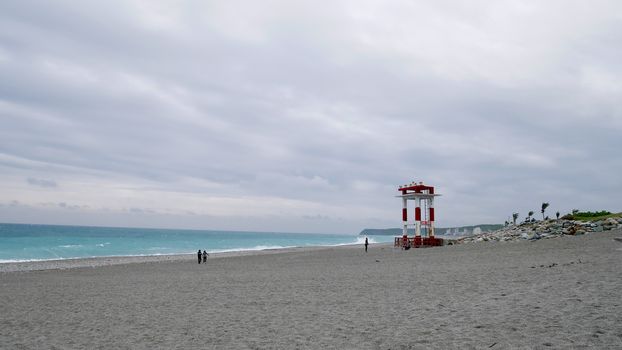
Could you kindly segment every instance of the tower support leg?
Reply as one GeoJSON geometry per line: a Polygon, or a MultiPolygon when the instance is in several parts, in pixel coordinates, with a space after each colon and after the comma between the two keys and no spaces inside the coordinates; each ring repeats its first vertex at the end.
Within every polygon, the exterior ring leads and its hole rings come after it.
{"type": "Polygon", "coordinates": [[[405,198],[403,198],[403,208],[402,212],[403,226],[403,236],[407,236],[408,232],[407,231],[407,224],[408,226],[407,217],[407,199],[405,198]]]}

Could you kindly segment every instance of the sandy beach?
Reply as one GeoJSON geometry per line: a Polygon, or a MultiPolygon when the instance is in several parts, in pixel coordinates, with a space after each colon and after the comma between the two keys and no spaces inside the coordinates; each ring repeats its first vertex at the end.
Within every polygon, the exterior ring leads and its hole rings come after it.
{"type": "Polygon", "coordinates": [[[553,239],[504,243],[485,242],[406,251],[397,250],[387,245],[372,245],[366,254],[362,246],[274,251],[249,254],[232,254],[211,257],[206,265],[196,263],[195,256],[87,259],[68,262],[45,262],[22,264],[3,264],[0,276],[0,349],[402,349],[622,349],[622,243],[614,239],[622,237],[620,230],[581,236],[565,236],[553,239]]]}

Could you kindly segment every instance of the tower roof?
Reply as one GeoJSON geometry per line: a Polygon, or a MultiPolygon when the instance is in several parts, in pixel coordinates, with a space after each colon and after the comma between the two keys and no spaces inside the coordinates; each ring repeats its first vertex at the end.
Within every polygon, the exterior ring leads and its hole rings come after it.
{"type": "Polygon", "coordinates": [[[428,186],[423,184],[423,182],[415,183],[417,182],[412,182],[412,183],[405,185],[399,187],[398,190],[402,192],[403,196],[404,194],[415,193],[419,193],[434,194],[434,187],[432,186],[428,186]]]}

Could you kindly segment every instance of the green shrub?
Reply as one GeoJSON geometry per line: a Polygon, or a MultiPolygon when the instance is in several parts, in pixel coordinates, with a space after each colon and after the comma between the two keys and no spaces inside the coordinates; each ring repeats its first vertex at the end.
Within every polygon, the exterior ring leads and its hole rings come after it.
{"type": "Polygon", "coordinates": [[[593,212],[588,211],[586,212],[578,212],[572,216],[585,218],[592,217],[598,217],[607,215],[611,215],[612,213],[608,211],[602,210],[603,211],[593,212]]]}
{"type": "MultiPolygon", "coordinates": [[[[567,214],[561,217],[561,219],[566,220],[581,220],[585,221],[594,218],[600,218],[613,215],[611,212],[603,210],[595,212],[588,211],[584,212],[581,212],[576,209],[572,211],[572,214],[567,214]]],[[[620,214],[615,214],[618,215],[620,214]]]]}

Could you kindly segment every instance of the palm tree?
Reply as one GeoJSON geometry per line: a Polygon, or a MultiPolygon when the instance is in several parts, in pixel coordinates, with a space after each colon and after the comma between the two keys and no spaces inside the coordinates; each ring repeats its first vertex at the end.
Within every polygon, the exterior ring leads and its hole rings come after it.
{"type": "Polygon", "coordinates": [[[519,217],[519,213],[513,213],[512,215],[513,221],[513,225],[516,225],[516,221],[518,218],[519,217]]]}
{"type": "Polygon", "coordinates": [[[544,214],[546,209],[549,205],[549,203],[544,202],[543,204],[542,202],[541,211],[543,217],[543,221],[545,217],[544,214]]]}
{"type": "Polygon", "coordinates": [[[556,217],[558,220],[560,216],[560,212],[558,210],[556,213],[556,217]]]}
{"type": "Polygon", "coordinates": [[[528,218],[527,216],[526,222],[530,222],[531,220],[531,218],[534,213],[533,211],[529,211],[528,214],[528,218]]]}

